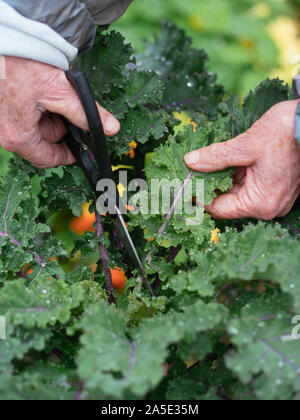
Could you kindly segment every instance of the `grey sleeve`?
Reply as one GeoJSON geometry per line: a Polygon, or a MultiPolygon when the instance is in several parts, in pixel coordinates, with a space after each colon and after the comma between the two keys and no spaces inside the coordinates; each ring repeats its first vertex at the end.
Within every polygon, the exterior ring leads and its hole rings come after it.
{"type": "Polygon", "coordinates": [[[32,20],[47,24],[51,28],[58,33],[67,41],[75,47],[81,52],[91,47],[93,43],[96,29],[94,24],[108,24],[121,17],[133,0],[39,0],[4,0],[22,15],[32,20]]]}
{"type": "Polygon", "coordinates": [[[120,18],[126,11],[129,6],[134,0],[82,0],[86,5],[95,23],[99,25],[105,25],[113,22],[120,18]]]}
{"type": "Polygon", "coordinates": [[[47,24],[51,28],[61,35],[66,40],[75,47],[81,50],[92,45],[95,32],[95,27],[92,18],[85,5],[80,0],[4,0],[23,16],[32,20],[47,24]]]}
{"type": "Polygon", "coordinates": [[[70,43],[48,25],[28,18],[21,14],[5,1],[0,0],[0,55],[17,57],[40,62],[60,68],[63,70],[69,70],[70,64],[78,54],[78,49],[70,43]]]}

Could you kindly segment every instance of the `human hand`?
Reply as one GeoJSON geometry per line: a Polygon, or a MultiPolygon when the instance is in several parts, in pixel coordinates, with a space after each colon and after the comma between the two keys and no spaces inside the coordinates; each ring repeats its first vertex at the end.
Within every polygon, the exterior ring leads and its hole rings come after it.
{"type": "MultiPolygon", "coordinates": [[[[56,144],[66,133],[65,127],[59,115],[64,116],[75,125],[88,131],[88,124],[80,100],[68,81],[64,72],[57,68],[42,63],[15,57],[5,57],[6,69],[6,78],[0,81],[0,144],[7,150],[18,154],[39,168],[45,168],[72,164],[76,161],[66,144],[56,144]]],[[[105,134],[109,136],[117,134],[120,128],[119,121],[97,103],[104,128],[105,134]]]]}
{"type": "Polygon", "coordinates": [[[199,150],[188,153],[185,158],[187,165],[194,170],[204,172],[215,172],[230,167],[236,167],[236,173],[233,180],[234,184],[233,188],[227,193],[216,198],[211,205],[207,206],[206,210],[216,219],[231,219],[252,218],[267,220],[285,216],[291,209],[300,192],[300,149],[294,137],[294,116],[298,101],[290,101],[277,104],[273,107],[245,133],[229,141],[212,145],[199,150]]]}

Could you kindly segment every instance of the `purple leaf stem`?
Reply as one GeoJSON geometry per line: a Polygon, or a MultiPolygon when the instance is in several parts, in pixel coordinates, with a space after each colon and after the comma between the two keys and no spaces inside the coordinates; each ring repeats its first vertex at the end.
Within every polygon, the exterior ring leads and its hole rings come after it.
{"type": "MultiPolygon", "coordinates": [[[[109,302],[115,304],[116,300],[114,294],[114,287],[113,287],[111,275],[109,267],[109,256],[105,246],[100,242],[99,243],[99,247],[101,263],[104,274],[105,272],[106,282],[106,290],[109,296],[109,302]]],[[[103,228],[101,215],[96,211],[96,228],[97,238],[100,239],[104,234],[104,230],[103,228]]]]}
{"type": "Polygon", "coordinates": [[[167,260],[168,263],[172,263],[174,261],[178,254],[180,250],[180,249],[179,245],[178,247],[173,247],[171,250],[171,252],[167,260]]]}
{"type": "Polygon", "coordinates": [[[80,401],[81,399],[84,388],[84,381],[80,381],[78,385],[78,387],[75,397],[75,401],[80,401]]]}
{"type": "Polygon", "coordinates": [[[124,252],[124,247],[122,242],[119,237],[118,232],[115,230],[117,229],[113,229],[112,233],[113,233],[114,240],[117,246],[121,252],[124,252]]]}
{"type": "MultiPolygon", "coordinates": [[[[173,202],[173,203],[168,213],[165,218],[165,222],[162,225],[159,230],[159,236],[163,236],[167,227],[169,221],[174,213],[175,210],[179,200],[181,197],[189,181],[192,177],[193,175],[193,171],[190,171],[187,177],[181,187],[173,202]]],[[[147,263],[151,266],[152,259],[152,255],[155,249],[155,245],[149,252],[146,258],[147,263]]]]}
{"type": "MultiPolygon", "coordinates": [[[[13,238],[6,233],[0,231],[0,236],[4,238],[8,238],[12,244],[18,247],[22,247],[22,244],[18,241],[13,238]]],[[[45,263],[40,255],[32,251],[28,250],[26,251],[30,253],[34,256],[34,257],[38,263],[42,268],[44,268],[46,267],[46,263],[45,263]]]]}
{"type": "Polygon", "coordinates": [[[165,218],[165,222],[164,222],[159,230],[159,235],[161,236],[164,234],[167,227],[169,221],[174,213],[174,212],[179,200],[181,197],[183,193],[185,188],[192,177],[193,175],[193,171],[190,171],[173,202],[173,203],[166,217],[165,218]]]}

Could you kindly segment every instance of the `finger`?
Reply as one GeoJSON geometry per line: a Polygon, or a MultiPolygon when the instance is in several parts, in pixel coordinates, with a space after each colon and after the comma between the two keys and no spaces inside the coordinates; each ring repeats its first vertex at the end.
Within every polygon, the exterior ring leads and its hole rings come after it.
{"type": "Polygon", "coordinates": [[[76,160],[66,144],[65,143],[57,145],[58,144],[52,144],[45,140],[41,139],[25,147],[22,147],[22,150],[16,150],[16,154],[17,153],[27,160],[32,164],[38,168],[43,169],[54,167],[62,165],[70,165],[75,164],[76,160]]]}
{"type": "Polygon", "coordinates": [[[289,214],[292,209],[294,205],[294,201],[292,201],[292,203],[287,204],[285,207],[277,216],[279,218],[285,217],[288,213],[289,214]]]}
{"type": "Polygon", "coordinates": [[[229,220],[246,218],[253,217],[249,213],[249,211],[242,206],[239,196],[234,193],[227,193],[216,198],[210,206],[206,206],[206,210],[213,218],[218,219],[225,219],[229,220]]]}
{"type": "Polygon", "coordinates": [[[56,143],[62,139],[63,137],[67,132],[67,130],[60,117],[56,115],[50,114],[46,114],[44,115],[43,115],[40,121],[39,126],[41,137],[42,138],[51,143],[56,143]]]}
{"type": "Polygon", "coordinates": [[[234,194],[237,195],[240,191],[242,187],[242,185],[240,184],[234,184],[234,186],[226,193],[230,194],[234,194]]]}
{"type": "MultiPolygon", "coordinates": [[[[60,72],[54,84],[51,88],[53,91],[45,98],[40,99],[40,104],[47,110],[56,114],[62,115],[78,127],[84,130],[89,130],[86,116],[80,100],[77,94],[67,79],[64,72],[60,72]]],[[[105,135],[110,136],[117,134],[120,129],[120,123],[113,115],[97,103],[97,106],[104,129],[105,135]]]]}
{"type": "Polygon", "coordinates": [[[239,167],[235,169],[237,170],[236,171],[233,177],[233,180],[234,184],[239,184],[244,185],[246,180],[247,168],[243,167],[239,167]]]}
{"type": "Polygon", "coordinates": [[[222,170],[232,166],[232,167],[237,166],[243,167],[248,166],[254,163],[256,158],[248,133],[242,135],[223,143],[217,143],[212,145],[189,153],[185,156],[185,160],[188,166],[192,169],[203,172],[212,172],[222,170]]]}

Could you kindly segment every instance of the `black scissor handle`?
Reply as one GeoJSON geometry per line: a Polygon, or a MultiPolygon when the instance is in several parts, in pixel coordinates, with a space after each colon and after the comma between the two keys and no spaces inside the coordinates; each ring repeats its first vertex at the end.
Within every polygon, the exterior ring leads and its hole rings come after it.
{"type": "Polygon", "coordinates": [[[73,154],[76,160],[78,165],[80,166],[84,173],[93,190],[96,191],[97,185],[100,178],[99,172],[91,158],[91,155],[85,144],[89,143],[87,133],[77,127],[65,118],[63,116],[63,121],[68,131],[64,138],[69,148],[73,154]]]}
{"type": "Polygon", "coordinates": [[[107,147],[106,138],[104,132],[103,127],[99,113],[94,96],[87,78],[84,72],[76,69],[66,72],[67,77],[72,86],[76,91],[80,99],[86,115],[90,132],[90,137],[93,143],[93,149],[100,173],[100,177],[103,179],[114,179],[109,155],[107,147]]]}

